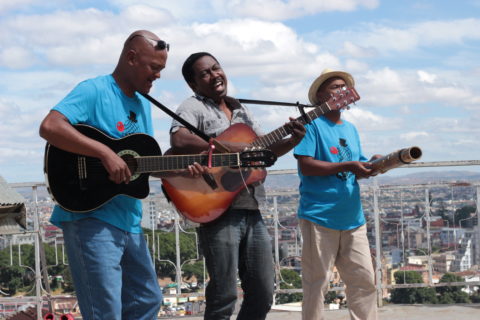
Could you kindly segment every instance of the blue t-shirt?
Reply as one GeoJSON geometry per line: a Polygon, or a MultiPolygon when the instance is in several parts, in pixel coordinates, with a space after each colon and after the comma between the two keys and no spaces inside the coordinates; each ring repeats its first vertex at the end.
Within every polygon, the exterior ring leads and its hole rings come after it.
{"type": "MultiPolygon", "coordinates": [[[[117,84],[112,75],[107,75],[87,80],[80,83],[61,101],[52,109],[61,113],[68,119],[71,124],[86,124],[96,128],[113,138],[121,138],[133,133],[145,133],[153,136],[153,129],[149,102],[137,93],[132,97],[126,96],[117,84]]],[[[77,220],[89,217],[93,217],[108,223],[123,230],[134,233],[141,233],[142,204],[140,200],[122,195],[118,195],[101,207],[88,213],[75,213],[67,211],[57,205],[53,211],[50,222],[57,226],[61,227],[61,222],[77,220]]]]}
{"type": "MultiPolygon", "coordinates": [[[[300,179],[300,198],[298,212],[298,217],[308,220],[325,227],[337,230],[350,230],[365,224],[365,219],[361,204],[359,186],[355,175],[351,172],[341,172],[334,175],[322,176],[303,176],[299,167],[298,172],[300,179]]],[[[350,122],[343,120],[343,124],[335,124],[323,116],[316,119],[306,126],[306,135],[294,150],[294,155],[309,156],[318,160],[330,162],[361,161],[367,160],[362,153],[358,133],[355,127],[350,122]]]]}

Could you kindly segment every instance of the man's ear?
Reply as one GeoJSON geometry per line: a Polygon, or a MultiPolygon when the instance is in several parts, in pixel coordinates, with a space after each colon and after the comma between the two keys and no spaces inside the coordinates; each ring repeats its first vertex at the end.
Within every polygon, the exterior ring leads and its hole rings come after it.
{"type": "Polygon", "coordinates": [[[126,59],[128,64],[132,66],[135,64],[137,57],[136,51],[134,50],[129,50],[126,55],[126,59]]]}

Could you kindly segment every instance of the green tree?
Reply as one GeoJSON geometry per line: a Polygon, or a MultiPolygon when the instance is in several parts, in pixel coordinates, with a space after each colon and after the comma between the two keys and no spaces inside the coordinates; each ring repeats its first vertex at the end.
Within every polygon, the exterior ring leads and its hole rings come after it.
{"type": "Polygon", "coordinates": [[[182,270],[183,272],[183,276],[188,280],[195,276],[197,280],[203,283],[204,281],[204,265],[203,261],[196,261],[198,262],[191,263],[184,265],[182,270]]]}
{"type": "MultiPolygon", "coordinates": [[[[280,289],[297,289],[302,288],[302,283],[300,275],[296,271],[289,269],[281,269],[281,279],[283,280],[280,284],[280,289]]],[[[303,297],[302,293],[287,293],[283,294],[276,294],[276,304],[283,304],[293,302],[301,301],[303,297]]]]}
{"type": "Polygon", "coordinates": [[[329,304],[329,303],[333,303],[337,297],[337,292],[335,291],[330,291],[325,295],[325,299],[324,303],[329,304]]]}
{"type": "MultiPolygon", "coordinates": [[[[476,207],[472,206],[465,206],[461,208],[460,208],[455,211],[455,219],[456,225],[461,227],[460,225],[460,221],[463,220],[467,219],[471,217],[471,214],[476,212],[476,207]]],[[[462,225],[465,226],[465,224],[462,225]]]]}
{"type": "MultiPolygon", "coordinates": [[[[176,272],[174,264],[176,263],[176,253],[175,234],[171,232],[156,231],[155,234],[155,241],[157,253],[156,254],[155,259],[165,260],[169,260],[170,262],[161,261],[156,264],[156,272],[159,277],[170,277],[173,281],[176,276],[176,272]]],[[[182,232],[179,236],[180,258],[181,263],[187,260],[194,259],[197,257],[196,242],[196,237],[192,234],[186,234],[182,232]]],[[[153,232],[149,229],[144,229],[145,234],[149,240],[149,249],[153,257],[153,245],[152,238],[153,232]]],[[[189,232],[195,232],[192,228],[191,230],[186,230],[189,232]]]]}
{"type": "Polygon", "coordinates": [[[9,295],[13,295],[19,292],[28,291],[33,286],[35,278],[31,268],[34,266],[33,261],[35,260],[30,259],[30,255],[34,252],[32,245],[21,245],[19,254],[18,246],[13,246],[11,253],[10,251],[10,247],[3,249],[0,255],[0,264],[8,267],[2,267],[0,270],[0,289],[9,295]],[[14,265],[9,265],[11,260],[14,265]]]}
{"type": "MultiPolygon", "coordinates": [[[[392,290],[391,295],[391,302],[396,303],[412,304],[417,303],[437,303],[436,291],[432,288],[419,287],[421,288],[397,288],[392,290]]],[[[420,273],[415,271],[397,271],[394,275],[396,285],[397,284],[404,284],[423,283],[422,277],[420,273]]]]}
{"type": "Polygon", "coordinates": [[[23,287],[22,279],[23,277],[23,268],[16,266],[8,266],[0,268],[0,290],[4,292],[9,296],[15,295],[19,289],[23,287]]]}
{"type": "MultiPolygon", "coordinates": [[[[0,285],[2,291],[9,290],[9,294],[14,291],[5,288],[7,287],[14,288],[16,293],[23,291],[31,291],[31,289],[34,284],[35,278],[34,274],[35,266],[35,249],[33,245],[21,245],[20,250],[17,245],[14,245],[10,253],[10,246],[0,251],[0,265],[2,265],[3,279],[4,283],[0,279],[0,285]],[[11,259],[14,265],[9,267],[11,259]],[[8,266],[8,270],[4,270],[3,266],[8,266]],[[7,281],[7,277],[12,278],[7,281]],[[8,285],[5,281],[10,282],[8,285]],[[20,262],[22,266],[18,266],[20,262]],[[19,250],[20,252],[20,260],[19,257],[19,250]]],[[[56,282],[56,276],[59,275],[69,274],[68,266],[56,261],[55,254],[55,247],[45,244],[43,244],[47,267],[47,272],[51,280],[50,285],[52,290],[60,286],[60,284],[56,282]]],[[[67,292],[73,291],[73,287],[70,283],[65,286],[65,276],[62,285],[63,289],[67,288],[67,292]]],[[[34,294],[33,291],[28,294],[34,294]]]]}
{"type": "MultiPolygon", "coordinates": [[[[436,292],[440,295],[439,303],[445,304],[462,303],[470,303],[471,301],[467,293],[461,290],[465,286],[442,286],[436,288],[436,292]]],[[[450,273],[445,273],[440,280],[440,283],[459,282],[464,282],[463,278],[454,274],[450,273]]]]}

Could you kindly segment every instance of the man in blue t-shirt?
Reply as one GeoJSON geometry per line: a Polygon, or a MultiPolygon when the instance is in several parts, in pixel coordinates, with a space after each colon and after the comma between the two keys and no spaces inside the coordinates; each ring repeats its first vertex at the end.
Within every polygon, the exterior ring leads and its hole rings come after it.
{"type": "MultiPolygon", "coordinates": [[[[74,213],[55,206],[51,219],[52,223],[62,228],[71,272],[82,316],[84,320],[112,319],[156,319],[162,300],[162,296],[149,252],[141,229],[142,208],[141,201],[124,195],[118,195],[99,208],[87,213],[74,213]]],[[[43,121],[40,128],[40,135],[51,144],[66,151],[100,159],[109,175],[109,179],[118,184],[129,183],[132,174],[124,160],[107,146],[80,133],[72,125],[85,124],[95,127],[113,138],[121,138],[132,133],[145,133],[153,136],[150,103],[138,93],[148,93],[154,81],[160,77],[160,72],[165,68],[169,45],[150,31],[140,30],[132,33],[125,42],[117,66],[112,74],[86,80],[77,85],[68,95],[53,108],[43,121]]],[[[203,168],[196,163],[188,169],[191,175],[198,176],[203,172],[203,168]]]]}
{"type": "MultiPolygon", "coordinates": [[[[294,154],[298,161],[298,171],[300,179],[300,199],[298,211],[299,223],[303,236],[302,259],[302,274],[303,296],[302,320],[315,320],[324,319],[324,295],[328,288],[332,267],[336,266],[342,279],[345,283],[349,309],[352,319],[368,320],[377,318],[376,291],[374,280],[374,273],[366,230],[365,220],[361,205],[358,178],[368,178],[371,174],[370,166],[362,152],[358,133],[354,125],[342,119],[340,110],[333,110],[316,119],[306,126],[306,134],[302,141],[295,147],[294,154]]],[[[309,92],[309,99],[312,104],[318,104],[331,94],[345,87],[354,87],[354,79],[349,73],[327,69],[312,83],[309,92]]]]}

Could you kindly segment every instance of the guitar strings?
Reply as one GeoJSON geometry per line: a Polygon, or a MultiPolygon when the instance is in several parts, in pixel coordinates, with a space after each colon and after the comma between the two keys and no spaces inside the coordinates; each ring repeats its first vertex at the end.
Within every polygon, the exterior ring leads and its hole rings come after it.
{"type": "Polygon", "coordinates": [[[244,185],[246,189],[248,194],[250,195],[250,191],[247,184],[242,171],[244,171],[240,168],[239,170],[240,174],[241,177],[244,185]]]}
{"type": "MultiPolygon", "coordinates": [[[[151,164],[149,157],[151,157],[154,163],[159,163],[165,166],[161,171],[177,170],[182,169],[187,169],[190,163],[197,162],[203,165],[206,165],[207,155],[199,154],[193,155],[183,155],[161,156],[143,156],[141,162],[137,162],[137,159],[131,158],[123,159],[127,164],[130,169],[138,166],[137,170],[141,168],[144,163],[151,164]],[[186,161],[184,166],[179,166],[179,162],[186,161]],[[168,168],[173,165],[175,168],[168,168]]],[[[220,154],[215,156],[215,160],[216,166],[222,167],[223,166],[229,166],[232,164],[237,162],[237,153],[227,153],[225,154],[220,154]]],[[[89,172],[101,173],[106,172],[106,170],[102,162],[95,158],[89,157],[85,157],[86,167],[89,172]]]]}

